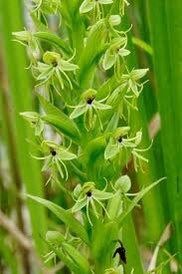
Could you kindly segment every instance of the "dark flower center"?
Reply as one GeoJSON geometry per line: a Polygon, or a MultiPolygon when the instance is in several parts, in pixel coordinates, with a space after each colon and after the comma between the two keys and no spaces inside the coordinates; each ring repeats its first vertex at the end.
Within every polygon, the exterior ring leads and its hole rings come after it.
{"type": "Polygon", "coordinates": [[[56,60],[52,61],[53,68],[54,66],[55,68],[58,64],[56,60]]]}
{"type": "Polygon", "coordinates": [[[57,154],[55,150],[51,150],[51,152],[52,156],[56,156],[56,154],[57,154]]]}
{"type": "Polygon", "coordinates": [[[123,140],[123,137],[121,135],[118,139],[118,141],[120,144],[123,140]]]}
{"type": "Polygon", "coordinates": [[[89,191],[86,193],[87,197],[91,197],[92,195],[92,193],[93,192],[89,191]]]}
{"type": "Polygon", "coordinates": [[[95,98],[93,97],[91,97],[86,100],[87,104],[91,105],[95,98]]]}

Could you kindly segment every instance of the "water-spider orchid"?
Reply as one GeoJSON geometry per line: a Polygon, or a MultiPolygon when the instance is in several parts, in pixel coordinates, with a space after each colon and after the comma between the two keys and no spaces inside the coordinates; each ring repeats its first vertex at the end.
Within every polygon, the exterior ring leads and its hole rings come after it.
{"type": "Polygon", "coordinates": [[[86,208],[86,214],[89,222],[92,227],[93,225],[89,212],[91,207],[96,218],[99,218],[99,213],[97,209],[97,206],[101,207],[104,211],[107,216],[109,217],[108,213],[104,205],[104,201],[111,199],[113,197],[113,193],[104,191],[107,189],[100,190],[96,189],[95,184],[94,182],[87,182],[82,186],[79,184],[75,187],[73,195],[76,202],[74,206],[72,208],[72,212],[76,212],[81,210],[82,208],[86,208]]]}
{"type": "Polygon", "coordinates": [[[102,5],[112,4],[113,2],[113,0],[84,0],[82,4],[81,5],[79,10],[81,14],[83,14],[91,11],[94,10],[96,14],[96,18],[100,18],[101,16],[102,5]]]}
{"type": "Polygon", "coordinates": [[[56,178],[56,170],[58,170],[58,172],[62,179],[68,180],[68,171],[65,163],[66,161],[70,161],[78,157],[67,149],[68,150],[59,145],[51,141],[43,141],[42,146],[46,151],[46,155],[42,157],[32,156],[36,159],[41,160],[45,160],[45,162],[42,168],[42,171],[45,171],[50,170],[51,174],[47,182],[47,183],[52,179],[54,179],[54,175],[56,178]]]}
{"type": "Polygon", "coordinates": [[[107,100],[107,97],[101,100],[96,100],[97,91],[93,89],[90,89],[83,93],[80,103],[76,106],[69,106],[75,109],[74,110],[71,114],[69,118],[74,119],[82,115],[84,115],[84,121],[85,127],[89,132],[89,130],[94,128],[96,120],[97,117],[102,131],[103,129],[103,127],[99,112],[99,111],[104,110],[108,110],[112,108],[111,106],[103,103],[103,102],[107,100]]]}
{"type": "Polygon", "coordinates": [[[74,54],[69,60],[64,60],[60,54],[56,52],[52,52],[48,51],[44,53],[43,58],[43,62],[38,62],[37,66],[33,67],[35,79],[39,82],[37,86],[43,85],[47,83],[51,83],[52,85],[58,93],[59,95],[59,91],[57,89],[56,85],[56,81],[60,82],[61,89],[64,89],[64,81],[65,79],[72,90],[73,86],[69,76],[68,76],[67,72],[75,72],[78,68],[78,66],[70,62],[74,58],[74,54]]]}
{"type": "Polygon", "coordinates": [[[113,137],[111,137],[105,150],[105,159],[108,160],[113,158],[120,154],[124,150],[130,152],[133,157],[134,167],[135,170],[138,171],[138,164],[141,168],[141,161],[148,162],[148,159],[144,157],[141,153],[146,151],[149,150],[152,144],[148,147],[144,149],[138,148],[141,142],[142,138],[142,131],[138,131],[134,137],[128,137],[129,127],[123,127],[116,129],[116,132],[113,137]]]}

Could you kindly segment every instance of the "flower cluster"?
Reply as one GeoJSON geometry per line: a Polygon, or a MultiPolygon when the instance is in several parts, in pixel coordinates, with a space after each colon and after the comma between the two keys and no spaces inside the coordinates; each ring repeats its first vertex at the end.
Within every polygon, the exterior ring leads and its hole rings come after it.
{"type": "Polygon", "coordinates": [[[50,180],[60,182],[62,189],[66,190],[63,197],[59,192],[63,206],[62,208],[49,201],[38,198],[35,199],[48,207],[61,221],[61,227],[60,232],[48,231],[46,240],[51,250],[46,256],[46,261],[59,257],[72,273],[94,274],[124,274],[124,265],[127,261],[124,247],[121,243],[123,219],[137,204],[144,192],[130,193],[131,181],[128,175],[122,173],[129,161],[132,161],[136,171],[142,167],[142,162],[149,162],[143,153],[150,148],[142,149],[142,129],[135,131],[131,128],[130,113],[137,111],[137,102],[144,85],[140,80],[147,74],[147,69],[129,69],[127,65],[127,56],[129,55],[127,31],[122,31],[122,17],[124,13],[124,7],[130,4],[125,0],[86,0],[82,1],[34,0],[31,15],[38,30],[17,32],[14,33],[15,38],[29,50],[31,62],[31,70],[35,80],[42,113],[29,111],[21,113],[35,131],[36,141],[42,156],[32,156],[38,160],[44,160],[42,170],[48,174],[47,184],[50,180]],[[49,29],[49,14],[60,17],[62,24],[57,25],[57,33],[51,33],[49,29]],[[133,200],[130,196],[137,196],[133,200]],[[65,196],[69,192],[69,198],[65,196]]]}

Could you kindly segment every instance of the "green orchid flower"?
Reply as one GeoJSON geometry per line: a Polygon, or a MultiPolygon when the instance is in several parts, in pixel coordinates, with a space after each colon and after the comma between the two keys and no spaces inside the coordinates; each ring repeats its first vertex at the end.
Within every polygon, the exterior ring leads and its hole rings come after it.
{"type": "Polygon", "coordinates": [[[85,126],[88,131],[94,127],[96,120],[97,117],[102,131],[103,129],[103,127],[102,122],[100,118],[99,111],[108,110],[110,110],[112,107],[109,105],[104,104],[103,102],[107,100],[107,97],[101,100],[96,100],[97,91],[93,89],[90,89],[83,93],[80,103],[76,106],[69,106],[76,109],[71,113],[70,118],[73,119],[74,119],[82,115],[84,115],[84,122],[85,126]]]}
{"type": "Polygon", "coordinates": [[[127,83],[128,89],[128,94],[130,91],[136,96],[134,97],[138,98],[143,88],[144,83],[140,84],[138,81],[145,76],[148,71],[148,69],[138,69],[134,70],[134,69],[130,72],[127,73],[129,74],[123,74],[122,77],[127,83]]]}
{"type": "Polygon", "coordinates": [[[117,266],[119,267],[115,267],[107,269],[104,271],[104,274],[124,274],[124,269],[122,265],[117,266]]]}
{"type": "Polygon", "coordinates": [[[36,112],[21,112],[20,114],[24,119],[30,123],[31,127],[35,129],[35,136],[41,136],[42,132],[43,134],[44,126],[44,122],[42,120],[40,115],[36,112]]]}
{"type": "Polygon", "coordinates": [[[40,54],[39,43],[37,39],[34,35],[34,33],[30,31],[25,30],[23,31],[14,32],[12,33],[15,38],[14,41],[15,41],[26,47],[28,52],[30,56],[31,63],[29,67],[31,67],[32,63],[36,63],[38,58],[40,54]]]}
{"type": "Polygon", "coordinates": [[[52,141],[47,141],[47,140],[42,142],[42,147],[44,152],[46,152],[46,155],[42,157],[32,156],[34,158],[40,160],[45,160],[45,162],[42,168],[42,171],[50,171],[51,174],[46,184],[52,179],[56,178],[57,170],[61,177],[61,178],[65,180],[66,182],[68,179],[68,171],[65,163],[66,161],[70,161],[77,158],[77,156],[71,152],[70,153],[69,148],[65,149],[65,148],[57,144],[52,141]]]}
{"type": "Polygon", "coordinates": [[[114,194],[109,192],[107,192],[105,191],[107,187],[101,191],[101,190],[96,189],[95,184],[94,182],[87,182],[82,186],[79,184],[75,187],[73,195],[76,202],[72,209],[71,209],[73,213],[80,211],[82,208],[86,208],[86,214],[89,222],[92,227],[93,225],[93,224],[90,217],[89,210],[90,205],[92,209],[96,218],[99,218],[99,214],[96,205],[102,208],[108,217],[109,218],[108,212],[107,211],[103,203],[103,202],[112,198],[114,194]]]}
{"type": "Polygon", "coordinates": [[[73,89],[72,83],[68,75],[67,76],[67,72],[75,72],[78,68],[78,66],[70,62],[74,58],[74,54],[69,60],[64,60],[59,53],[47,51],[48,52],[45,52],[43,56],[43,61],[45,62],[38,62],[37,66],[33,67],[34,71],[34,75],[37,80],[39,82],[38,86],[43,85],[49,82],[55,87],[56,91],[60,94],[56,87],[56,80],[60,83],[61,87],[61,89],[64,89],[64,81],[65,79],[68,83],[71,89],[73,89]]]}
{"type": "Polygon", "coordinates": [[[127,41],[127,36],[125,35],[122,37],[118,37],[113,39],[110,46],[106,51],[103,57],[102,64],[104,70],[107,70],[115,66],[115,71],[119,70],[120,64],[120,59],[130,54],[130,51],[126,49],[127,41]]]}
{"type": "Polygon", "coordinates": [[[94,9],[100,12],[100,5],[105,5],[114,3],[113,2],[113,0],[84,0],[81,5],[79,10],[81,14],[82,13],[86,13],[89,12],[94,9]]]}
{"type": "Polygon", "coordinates": [[[57,14],[59,10],[61,4],[60,0],[33,0],[33,5],[32,12],[36,12],[37,13],[37,17],[40,18],[42,14],[43,18],[45,15],[52,14],[57,14]]]}
{"type": "Polygon", "coordinates": [[[138,148],[142,140],[142,134],[141,130],[137,132],[135,136],[130,138],[128,137],[129,127],[122,127],[117,129],[113,137],[111,137],[107,146],[106,147],[105,151],[104,156],[106,160],[112,159],[118,155],[120,155],[124,150],[130,152],[133,158],[134,166],[135,171],[138,171],[138,167],[139,165],[142,169],[142,161],[148,163],[148,159],[144,157],[144,156],[140,153],[145,152],[151,148],[152,144],[152,141],[148,148],[142,149],[138,148]]]}

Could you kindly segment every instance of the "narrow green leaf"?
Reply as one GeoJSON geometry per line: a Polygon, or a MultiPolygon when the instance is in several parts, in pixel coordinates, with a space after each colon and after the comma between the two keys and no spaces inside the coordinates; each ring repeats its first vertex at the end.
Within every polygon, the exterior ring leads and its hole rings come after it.
{"type": "Polygon", "coordinates": [[[147,2],[149,19],[149,23],[151,38],[151,42],[154,52],[153,57],[157,88],[160,115],[162,127],[161,133],[163,154],[165,170],[168,180],[166,187],[168,193],[169,209],[169,213],[174,224],[175,230],[175,246],[172,252],[177,252],[179,257],[179,261],[182,261],[182,213],[181,209],[182,191],[182,171],[181,167],[182,159],[182,113],[181,109],[182,101],[182,94],[181,89],[182,83],[182,79],[181,75],[182,71],[182,53],[181,49],[182,45],[182,27],[182,15],[181,17],[182,9],[181,0],[171,1],[164,0],[164,1],[151,0],[147,2]]]}
{"type": "Polygon", "coordinates": [[[47,243],[51,250],[56,254],[58,258],[60,258],[63,263],[64,261],[64,263],[72,272],[76,274],[80,274],[80,271],[78,265],[73,262],[72,259],[67,256],[64,251],[60,248],[59,249],[57,248],[53,245],[47,241],[47,243]]]}
{"type": "Polygon", "coordinates": [[[107,29],[105,20],[100,20],[94,25],[90,31],[89,35],[87,39],[86,45],[83,49],[83,50],[82,54],[78,63],[79,67],[80,68],[78,77],[80,84],[82,88],[90,88],[90,79],[92,79],[92,74],[95,70],[96,65],[98,64],[98,60],[100,59],[102,51],[103,52],[104,52],[105,46],[105,41],[107,33],[107,29]]]}
{"type": "Polygon", "coordinates": [[[51,32],[44,32],[43,31],[39,32],[33,33],[35,34],[33,35],[41,40],[45,41],[59,48],[60,49],[64,50],[62,51],[69,55],[70,53],[71,55],[71,50],[64,40],[63,40],[58,36],[51,32]]]}
{"type": "Polygon", "coordinates": [[[119,218],[119,221],[121,225],[123,221],[123,220],[133,209],[143,197],[146,194],[154,187],[157,185],[166,178],[162,178],[157,181],[153,183],[139,192],[139,194],[132,200],[127,209],[123,212],[119,218]]]}
{"type": "Polygon", "coordinates": [[[88,262],[82,254],[75,248],[69,244],[67,243],[63,243],[63,247],[65,251],[66,253],[67,251],[68,256],[70,256],[75,263],[76,264],[78,265],[80,272],[81,273],[86,274],[91,273],[90,271],[88,262]]]}
{"type": "MultiPolygon", "coordinates": [[[[4,1],[0,1],[0,28],[1,38],[2,56],[4,55],[5,59],[3,60],[4,66],[4,72],[8,80],[7,83],[6,97],[8,94],[8,100],[9,106],[12,111],[10,112],[7,106],[4,114],[8,113],[11,123],[6,125],[9,136],[7,140],[8,144],[8,150],[10,150],[11,155],[9,159],[12,166],[14,168],[12,180],[13,184],[19,185],[19,188],[25,188],[27,192],[34,195],[43,196],[42,181],[40,173],[40,166],[29,154],[32,148],[30,143],[26,143],[26,138],[30,138],[33,142],[34,138],[33,133],[29,127],[27,127],[19,113],[28,110],[32,110],[32,102],[31,85],[28,73],[25,69],[27,66],[27,62],[24,50],[20,45],[12,41],[12,31],[23,29],[23,11],[21,1],[17,0],[11,1],[12,0],[7,0],[5,5],[4,1]]],[[[45,212],[44,208],[35,204],[33,205],[31,202],[27,204],[30,215],[32,232],[35,242],[35,247],[39,254],[46,251],[45,245],[40,236],[40,234],[44,234],[47,228],[45,212]]]]}
{"type": "Polygon", "coordinates": [[[43,97],[40,95],[38,95],[40,102],[47,115],[42,117],[43,120],[52,125],[57,129],[75,142],[79,142],[80,138],[80,133],[76,125],[69,117],[56,107],[54,106],[48,101],[43,97]]]}
{"type": "Polygon", "coordinates": [[[67,210],[66,210],[59,206],[55,204],[54,203],[36,196],[28,195],[26,196],[37,202],[43,205],[49,209],[51,211],[62,221],[69,227],[72,232],[73,232],[82,239],[85,243],[89,244],[89,241],[87,233],[83,226],[82,226],[78,220],[74,218],[73,214],[67,210]]]}

